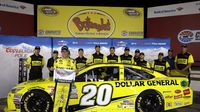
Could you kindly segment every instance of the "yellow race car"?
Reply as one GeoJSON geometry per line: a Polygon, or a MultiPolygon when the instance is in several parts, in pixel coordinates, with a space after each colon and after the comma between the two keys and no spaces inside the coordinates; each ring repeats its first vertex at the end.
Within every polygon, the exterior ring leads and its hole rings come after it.
{"type": "MultiPolygon", "coordinates": [[[[168,77],[155,71],[137,66],[132,65],[120,64],[103,63],[101,64],[96,64],[90,65],[82,69],[77,73],[76,80],[72,85],[71,91],[69,97],[68,111],[71,112],[127,112],[160,112],[181,107],[192,105],[193,101],[193,92],[189,86],[188,88],[188,79],[183,77],[168,77]]],[[[22,112],[51,112],[53,109],[54,90],[55,84],[52,79],[46,79],[42,80],[28,81],[20,84],[15,87],[9,92],[7,102],[7,111],[9,112],[13,111],[22,112]]],[[[61,102],[63,100],[61,97],[61,102]]]]}

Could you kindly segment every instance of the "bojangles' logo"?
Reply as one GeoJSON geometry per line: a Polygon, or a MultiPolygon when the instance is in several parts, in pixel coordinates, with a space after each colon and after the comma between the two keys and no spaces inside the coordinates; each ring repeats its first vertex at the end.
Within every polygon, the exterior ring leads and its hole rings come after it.
{"type": "Polygon", "coordinates": [[[85,29],[85,31],[88,31],[93,28],[94,30],[95,28],[98,32],[101,31],[110,31],[111,28],[109,19],[107,19],[107,20],[104,24],[104,19],[102,18],[100,18],[100,23],[96,23],[91,21],[91,18],[87,16],[85,20],[81,21],[79,17],[77,17],[73,18],[73,21],[76,26],[77,27],[79,31],[81,31],[85,29]]]}
{"type": "Polygon", "coordinates": [[[71,17],[68,21],[67,27],[72,36],[77,37],[93,37],[102,38],[106,38],[110,37],[113,33],[115,29],[115,23],[112,17],[108,14],[100,10],[92,9],[87,9],[89,10],[84,10],[77,12],[73,15],[71,17]]]}

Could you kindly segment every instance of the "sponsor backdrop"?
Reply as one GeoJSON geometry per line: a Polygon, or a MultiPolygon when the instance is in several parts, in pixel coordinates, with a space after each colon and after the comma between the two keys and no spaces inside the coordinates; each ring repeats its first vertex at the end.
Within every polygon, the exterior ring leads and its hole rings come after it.
{"type": "Polygon", "coordinates": [[[171,41],[171,46],[174,50],[174,54],[180,53],[181,49],[181,44],[188,44],[189,51],[193,54],[195,62],[194,66],[200,66],[200,53],[196,51],[200,48],[200,26],[199,22],[200,18],[200,1],[195,1],[197,2],[192,2],[177,4],[164,6],[154,7],[148,9],[147,31],[147,37],[159,37],[157,38],[164,37],[170,37],[171,41]]]}
{"type": "MultiPolygon", "coordinates": [[[[96,44],[100,44],[101,46],[101,52],[106,55],[110,54],[109,53],[109,47],[111,46],[115,46],[116,48],[116,54],[119,55],[123,54],[125,46],[129,46],[131,50],[130,54],[134,55],[134,50],[138,48],[139,49],[146,54],[146,59],[150,61],[157,58],[158,51],[159,52],[164,52],[165,55],[167,52],[167,50],[170,46],[170,40],[168,39],[113,39],[108,39],[96,38],[92,39],[80,38],[79,39],[75,38],[40,38],[29,36],[0,36],[0,60],[1,58],[0,65],[1,76],[0,83],[1,81],[0,88],[0,98],[5,97],[10,89],[15,85],[18,83],[19,63],[19,58],[26,58],[31,55],[33,54],[34,48],[36,46],[40,46],[41,48],[41,52],[40,54],[44,56],[46,64],[48,59],[52,56],[51,55],[52,49],[60,51],[61,46],[66,45],[69,47],[71,54],[71,58],[75,58],[78,56],[78,52],[77,54],[79,48],[83,48],[85,52],[85,57],[89,58],[91,54],[95,52],[94,48],[96,44]],[[154,53],[151,52],[153,51],[154,53]]],[[[48,70],[45,63],[45,67],[43,69],[43,77],[46,78],[48,77],[48,70]]]]}
{"type": "Polygon", "coordinates": [[[144,9],[142,8],[130,7],[102,7],[80,6],[64,6],[44,5],[39,5],[38,8],[37,28],[38,36],[61,37],[75,37],[84,38],[82,37],[89,38],[139,38],[143,38],[144,16],[144,9]]]}
{"type": "Polygon", "coordinates": [[[19,2],[14,1],[10,0],[0,0],[0,34],[15,35],[19,35],[28,36],[26,35],[33,36],[34,34],[34,16],[33,4],[31,4],[19,2]]]}

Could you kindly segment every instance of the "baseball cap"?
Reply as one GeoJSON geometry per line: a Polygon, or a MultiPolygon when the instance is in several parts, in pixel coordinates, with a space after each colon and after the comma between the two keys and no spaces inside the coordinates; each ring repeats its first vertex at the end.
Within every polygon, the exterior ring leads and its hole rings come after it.
{"type": "Polygon", "coordinates": [[[140,53],[140,51],[141,50],[137,49],[136,48],[135,53],[140,53]]]}
{"type": "Polygon", "coordinates": [[[61,51],[65,50],[68,51],[68,47],[67,46],[63,46],[61,49],[61,51]]]}
{"type": "Polygon", "coordinates": [[[96,45],[95,48],[99,47],[100,49],[100,45],[96,45]]]}
{"type": "Polygon", "coordinates": [[[35,51],[36,49],[40,50],[40,47],[39,46],[35,46],[35,51]]]}
{"type": "Polygon", "coordinates": [[[115,49],[115,47],[113,46],[111,47],[109,48],[111,49],[115,49]]]}
{"type": "Polygon", "coordinates": [[[130,51],[129,47],[125,47],[125,51],[130,51]]]}
{"type": "Polygon", "coordinates": [[[173,49],[168,49],[168,52],[173,52],[173,49]]]}
{"type": "Polygon", "coordinates": [[[142,53],[141,51],[140,55],[144,55],[143,51],[142,53]]]}
{"type": "Polygon", "coordinates": [[[163,56],[165,55],[161,52],[157,55],[161,55],[163,56]]]}
{"type": "Polygon", "coordinates": [[[55,50],[54,49],[53,54],[56,53],[58,54],[58,52],[59,51],[55,50]]]}
{"type": "Polygon", "coordinates": [[[186,48],[187,48],[187,44],[183,44],[183,45],[180,46],[186,48]]]}
{"type": "Polygon", "coordinates": [[[79,48],[78,51],[84,51],[83,48],[79,48]]]}

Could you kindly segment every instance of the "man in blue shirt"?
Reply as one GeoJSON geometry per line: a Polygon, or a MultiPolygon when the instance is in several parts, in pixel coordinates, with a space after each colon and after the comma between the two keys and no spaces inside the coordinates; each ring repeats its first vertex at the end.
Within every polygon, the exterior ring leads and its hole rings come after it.
{"type": "Polygon", "coordinates": [[[174,50],[170,49],[168,51],[168,56],[164,57],[164,61],[165,59],[170,65],[170,70],[175,69],[175,65],[174,60],[175,62],[175,57],[173,57],[173,51],[174,50]]]}

